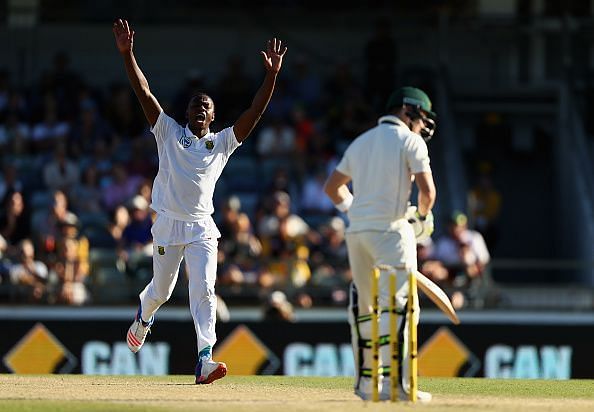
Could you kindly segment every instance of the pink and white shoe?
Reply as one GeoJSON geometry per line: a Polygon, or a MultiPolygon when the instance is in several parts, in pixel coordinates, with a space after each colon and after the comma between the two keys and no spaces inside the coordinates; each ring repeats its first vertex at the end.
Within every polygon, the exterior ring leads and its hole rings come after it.
{"type": "Polygon", "coordinates": [[[195,373],[196,378],[195,383],[198,384],[208,384],[212,383],[216,380],[223,378],[227,373],[227,367],[225,363],[212,361],[212,359],[205,357],[201,357],[198,362],[196,366],[195,373]]]}
{"type": "Polygon", "coordinates": [[[154,317],[151,317],[150,322],[144,322],[141,318],[141,308],[139,308],[138,312],[134,320],[127,333],[127,337],[126,338],[129,349],[134,353],[138,352],[143,345],[147,336],[150,332],[150,329],[154,321],[154,317]]]}

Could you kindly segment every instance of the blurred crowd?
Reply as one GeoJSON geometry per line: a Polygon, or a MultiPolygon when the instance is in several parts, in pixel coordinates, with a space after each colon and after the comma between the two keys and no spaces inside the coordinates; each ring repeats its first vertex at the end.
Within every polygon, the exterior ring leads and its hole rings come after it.
{"type": "MultiPolygon", "coordinates": [[[[106,89],[93,88],[81,74],[71,69],[69,55],[59,52],[35,85],[22,88],[13,83],[10,72],[0,71],[0,297],[1,301],[80,305],[115,301],[136,302],[135,292],[150,279],[152,250],[150,201],[152,181],[157,171],[156,145],[128,83],[115,83],[106,89]]],[[[219,268],[217,290],[227,303],[281,302],[279,291],[292,306],[345,305],[347,287],[351,279],[344,239],[346,216],[338,214],[322,189],[326,177],[351,139],[375,124],[396,78],[398,58],[396,47],[384,23],[380,23],[364,52],[367,68],[362,76],[356,76],[347,62],[334,65],[328,74],[313,69],[306,56],[294,56],[281,79],[258,130],[233,154],[216,188],[214,216],[222,234],[219,245],[219,268]]],[[[184,123],[186,105],[193,94],[204,91],[213,97],[217,111],[216,130],[229,126],[250,103],[260,81],[246,73],[241,57],[230,56],[219,78],[207,79],[197,70],[189,71],[172,98],[160,98],[162,106],[179,122],[184,123]]],[[[471,246],[476,237],[458,233],[453,226],[443,241],[420,246],[420,267],[436,279],[462,288],[462,275],[469,279],[480,276],[489,258],[486,248],[471,246]]],[[[463,296],[458,307],[466,305],[463,296]]]]}

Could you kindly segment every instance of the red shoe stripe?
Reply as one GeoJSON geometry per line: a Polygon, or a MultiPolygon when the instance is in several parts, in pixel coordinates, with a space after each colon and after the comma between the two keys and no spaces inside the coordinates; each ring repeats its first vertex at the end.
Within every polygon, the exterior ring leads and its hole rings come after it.
{"type": "Polygon", "coordinates": [[[222,364],[217,365],[219,366],[203,381],[201,382],[197,382],[195,383],[204,384],[209,384],[213,382],[226,376],[227,370],[226,365],[222,364]]]}
{"type": "Polygon", "coordinates": [[[129,331],[128,334],[129,339],[130,339],[135,346],[140,346],[142,345],[134,335],[129,331]]]}
{"type": "Polygon", "coordinates": [[[127,342],[130,347],[136,348],[136,344],[135,346],[131,341],[129,337],[127,337],[127,342]]]}

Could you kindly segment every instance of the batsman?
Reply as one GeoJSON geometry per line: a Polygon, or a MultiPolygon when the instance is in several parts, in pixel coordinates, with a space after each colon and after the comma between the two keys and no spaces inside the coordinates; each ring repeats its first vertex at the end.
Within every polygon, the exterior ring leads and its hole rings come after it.
{"type": "MultiPolygon", "coordinates": [[[[386,114],[378,119],[378,125],[360,135],[350,144],[336,168],[325,182],[325,191],[338,210],[348,214],[349,222],[346,239],[353,280],[350,296],[349,317],[356,370],[354,393],[364,400],[371,400],[373,391],[371,378],[372,354],[371,330],[372,296],[372,273],[376,266],[388,266],[396,269],[397,283],[396,302],[400,348],[398,352],[400,369],[398,390],[400,399],[407,399],[410,390],[408,344],[408,322],[418,322],[418,302],[414,311],[415,316],[406,315],[408,291],[408,274],[417,269],[416,248],[417,239],[429,237],[434,229],[432,210],[436,196],[426,141],[430,139],[434,132],[436,115],[432,110],[432,103],[426,93],[415,87],[403,87],[391,93],[386,106],[386,114]],[[417,208],[411,209],[409,201],[413,180],[418,188],[417,208]],[[353,194],[347,186],[351,181],[353,194]]],[[[387,309],[390,303],[389,272],[381,270],[379,282],[379,304],[381,311],[379,326],[379,337],[389,337],[390,324],[387,309]]],[[[379,377],[379,400],[390,400],[390,386],[386,377],[390,362],[390,343],[388,339],[379,339],[379,369],[384,372],[379,377]]],[[[423,402],[431,401],[431,394],[417,390],[417,400],[423,402]]]]}

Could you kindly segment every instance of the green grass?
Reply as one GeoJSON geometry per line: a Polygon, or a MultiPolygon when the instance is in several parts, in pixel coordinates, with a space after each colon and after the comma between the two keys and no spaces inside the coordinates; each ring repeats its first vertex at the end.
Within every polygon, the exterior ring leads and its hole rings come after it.
{"type": "Polygon", "coordinates": [[[526,380],[504,379],[462,378],[421,378],[421,384],[423,388],[435,394],[446,394],[451,395],[455,394],[466,395],[470,394],[499,397],[555,398],[569,398],[594,399],[594,380],[526,380]]]}
{"type": "Polygon", "coordinates": [[[226,412],[249,411],[259,412],[328,411],[366,412],[422,409],[439,412],[464,411],[487,411],[491,412],[508,411],[594,411],[594,380],[547,381],[543,380],[494,380],[474,378],[420,378],[420,389],[431,392],[434,397],[433,403],[412,405],[406,403],[395,405],[389,403],[373,404],[361,401],[352,394],[352,378],[230,376],[212,385],[193,385],[193,376],[163,376],[159,377],[133,376],[46,375],[42,376],[0,375],[0,412],[25,412],[52,411],[61,412],[148,411],[152,412],[171,411],[207,411],[226,412]]]}

